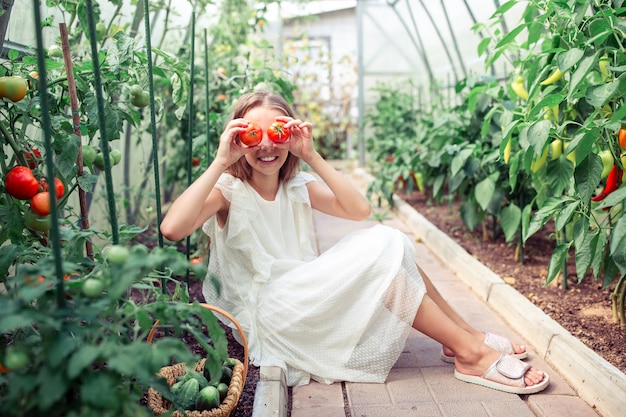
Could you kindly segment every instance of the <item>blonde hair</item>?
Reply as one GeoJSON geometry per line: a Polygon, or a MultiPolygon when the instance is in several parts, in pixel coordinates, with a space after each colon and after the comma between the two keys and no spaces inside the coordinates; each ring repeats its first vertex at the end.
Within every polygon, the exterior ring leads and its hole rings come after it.
{"type": "MultiPolygon", "coordinates": [[[[278,110],[282,112],[287,116],[294,117],[295,114],[287,102],[282,96],[266,91],[254,91],[241,96],[235,104],[231,115],[227,122],[234,119],[241,118],[252,109],[259,107],[265,107],[278,110]]],[[[243,156],[238,161],[232,164],[227,170],[228,173],[240,179],[245,181],[250,179],[252,175],[252,168],[243,156]]],[[[296,173],[301,160],[290,152],[289,153],[286,160],[279,172],[279,181],[283,181],[291,179],[296,173]]]]}

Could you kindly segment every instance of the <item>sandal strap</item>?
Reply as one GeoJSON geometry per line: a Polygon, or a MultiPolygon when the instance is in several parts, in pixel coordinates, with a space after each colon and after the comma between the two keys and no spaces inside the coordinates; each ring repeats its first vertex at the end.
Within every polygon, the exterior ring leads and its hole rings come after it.
{"type": "Polygon", "coordinates": [[[485,332],[485,338],[484,343],[495,350],[501,352],[508,354],[513,354],[514,350],[513,346],[509,340],[505,337],[488,332],[485,332]]]}

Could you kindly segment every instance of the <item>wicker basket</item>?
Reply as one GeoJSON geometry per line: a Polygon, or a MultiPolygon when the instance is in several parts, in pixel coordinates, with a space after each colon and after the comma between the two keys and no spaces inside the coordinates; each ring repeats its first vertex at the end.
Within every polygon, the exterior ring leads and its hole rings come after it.
{"type": "MultiPolygon", "coordinates": [[[[186,415],[190,417],[229,417],[237,405],[241,396],[245,382],[248,366],[248,348],[246,339],[242,328],[233,316],[218,307],[206,304],[200,304],[204,307],[227,317],[236,327],[241,336],[244,352],[243,363],[236,358],[231,380],[226,397],[222,402],[219,407],[211,410],[201,411],[186,411],[186,415]]],[[[148,405],[155,415],[160,415],[169,412],[171,407],[171,403],[162,397],[161,394],[152,388],[149,388],[148,395],[148,405]]],[[[171,387],[176,381],[176,378],[185,373],[185,363],[180,363],[174,365],[161,368],[159,374],[165,378],[171,387]]],[[[194,369],[199,372],[203,371],[206,359],[202,359],[195,365],[194,369]]],[[[156,322],[150,332],[147,339],[149,343],[152,341],[156,327],[160,323],[156,322]]],[[[171,415],[174,417],[184,417],[183,413],[179,411],[174,411],[171,415]]]]}

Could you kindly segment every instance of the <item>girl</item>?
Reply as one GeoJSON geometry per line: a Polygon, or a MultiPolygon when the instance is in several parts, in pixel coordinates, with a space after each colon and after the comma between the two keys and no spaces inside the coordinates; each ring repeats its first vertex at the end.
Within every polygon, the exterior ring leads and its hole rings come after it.
{"type": "Polygon", "coordinates": [[[164,236],[173,242],[182,239],[200,227],[210,237],[210,262],[202,291],[207,303],[218,305],[233,314],[245,330],[251,359],[256,366],[280,366],[285,372],[289,386],[309,383],[310,378],[326,383],[337,381],[383,382],[402,350],[411,326],[443,344],[442,358],[455,362],[455,376],[459,379],[514,393],[524,394],[542,391],[549,383],[549,376],[510,355],[526,356],[525,349],[501,337],[482,333],[472,328],[451,309],[414,262],[412,244],[403,232],[381,225],[352,233],[321,255],[315,255],[311,241],[312,209],[349,220],[363,220],[370,215],[370,203],[320,156],[313,145],[312,124],[297,119],[283,97],[258,90],[244,95],[238,101],[221,137],[216,156],[206,171],[173,203],[160,227],[164,236]],[[263,129],[263,139],[256,147],[246,147],[237,138],[252,122],[263,129]],[[276,121],[283,122],[292,134],[286,143],[274,143],[268,138],[267,129],[276,121]],[[302,160],[323,180],[319,183],[311,174],[297,171],[302,160]],[[211,277],[220,281],[220,294],[216,292],[211,277]]]}

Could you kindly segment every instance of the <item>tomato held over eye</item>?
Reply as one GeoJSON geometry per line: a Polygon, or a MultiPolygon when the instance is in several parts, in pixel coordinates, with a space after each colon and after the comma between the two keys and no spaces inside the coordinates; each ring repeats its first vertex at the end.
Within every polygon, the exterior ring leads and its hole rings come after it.
{"type": "Polygon", "coordinates": [[[15,198],[23,200],[27,200],[34,196],[39,190],[40,184],[34,176],[30,168],[23,166],[16,166],[7,173],[5,180],[5,188],[8,193],[15,198]]]}
{"type": "Polygon", "coordinates": [[[256,146],[262,141],[263,134],[261,128],[252,122],[249,122],[245,130],[239,133],[239,138],[241,142],[247,146],[251,147],[256,146]]]}
{"type": "Polygon", "coordinates": [[[276,122],[272,123],[268,129],[268,138],[275,143],[283,143],[287,141],[290,135],[290,131],[289,128],[284,127],[284,122],[276,122]]]}

